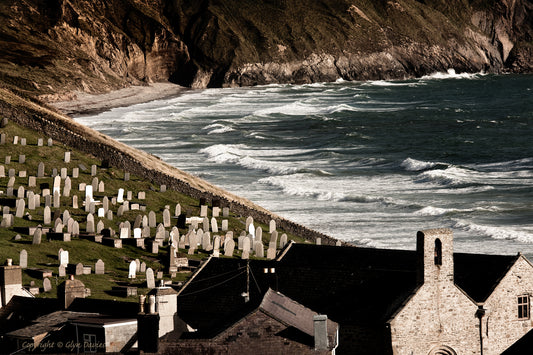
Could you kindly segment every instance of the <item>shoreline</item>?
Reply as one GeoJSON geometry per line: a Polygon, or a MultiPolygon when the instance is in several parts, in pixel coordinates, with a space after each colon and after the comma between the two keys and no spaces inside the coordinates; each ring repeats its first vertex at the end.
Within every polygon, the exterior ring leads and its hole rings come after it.
{"type": "Polygon", "coordinates": [[[177,96],[188,88],[168,82],[151,83],[146,86],[132,86],[100,94],[92,94],[81,92],[77,92],[73,100],[50,102],[46,103],[65,114],[72,117],[88,115],[95,115],[115,108],[128,106],[177,96]]]}

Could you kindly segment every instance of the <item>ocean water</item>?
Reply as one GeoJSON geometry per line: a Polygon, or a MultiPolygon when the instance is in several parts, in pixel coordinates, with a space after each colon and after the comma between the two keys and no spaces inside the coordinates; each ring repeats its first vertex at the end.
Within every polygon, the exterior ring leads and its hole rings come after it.
{"type": "Polygon", "coordinates": [[[242,88],[187,90],[178,97],[115,109],[93,116],[76,117],[78,121],[127,144],[158,156],[169,163],[250,200],[280,215],[336,238],[367,247],[415,249],[416,232],[423,229],[447,227],[454,231],[456,252],[511,254],[520,252],[533,257],[533,76],[521,75],[456,74],[450,71],[412,80],[322,83],[306,85],[276,85],[242,88]]]}

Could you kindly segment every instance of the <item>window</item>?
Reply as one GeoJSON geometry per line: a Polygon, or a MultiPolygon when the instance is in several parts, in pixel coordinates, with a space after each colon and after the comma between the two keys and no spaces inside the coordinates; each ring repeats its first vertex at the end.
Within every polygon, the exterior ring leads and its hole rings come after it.
{"type": "Polygon", "coordinates": [[[518,296],[518,318],[521,319],[529,319],[530,315],[530,309],[529,295],[520,295],[522,296],[518,296]]]}
{"type": "Polygon", "coordinates": [[[434,260],[435,265],[439,265],[438,266],[442,265],[442,244],[439,238],[435,240],[434,260]]]}
{"type": "Polygon", "coordinates": [[[89,353],[95,353],[97,352],[96,335],[94,334],[85,334],[83,335],[84,345],[83,343],[84,352],[89,353]]]}

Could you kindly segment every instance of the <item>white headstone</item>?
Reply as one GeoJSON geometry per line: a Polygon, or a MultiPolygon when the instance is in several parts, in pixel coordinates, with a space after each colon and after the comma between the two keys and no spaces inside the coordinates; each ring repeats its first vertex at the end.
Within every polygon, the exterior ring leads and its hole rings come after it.
{"type": "Polygon", "coordinates": [[[137,264],[135,261],[131,261],[129,265],[129,271],[128,278],[132,279],[136,278],[137,264]]]}
{"type": "Polygon", "coordinates": [[[147,287],[150,288],[155,288],[155,282],[153,269],[149,268],[147,268],[146,271],[146,277],[147,287]]]}

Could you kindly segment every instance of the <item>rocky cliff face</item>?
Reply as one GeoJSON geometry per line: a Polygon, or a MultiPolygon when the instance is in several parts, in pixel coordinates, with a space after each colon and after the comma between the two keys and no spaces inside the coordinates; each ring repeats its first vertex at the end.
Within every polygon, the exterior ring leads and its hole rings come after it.
{"type": "Polygon", "coordinates": [[[21,92],[40,95],[49,100],[64,98],[74,91],[100,92],[128,85],[165,80],[197,88],[278,83],[305,83],[321,81],[405,78],[453,68],[458,71],[533,72],[533,4],[527,0],[400,0],[396,1],[376,0],[247,0],[233,1],[211,0],[185,1],[143,0],[5,0],[0,3],[0,80],[4,85],[21,92]]]}

